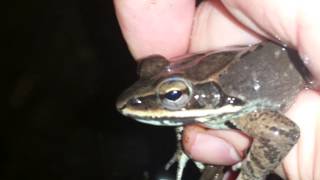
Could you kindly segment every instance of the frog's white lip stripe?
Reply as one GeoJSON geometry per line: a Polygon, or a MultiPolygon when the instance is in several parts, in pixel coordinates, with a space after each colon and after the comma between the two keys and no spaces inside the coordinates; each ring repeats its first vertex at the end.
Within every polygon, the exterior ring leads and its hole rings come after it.
{"type": "Polygon", "coordinates": [[[160,121],[154,120],[149,120],[139,119],[135,119],[138,121],[142,123],[149,124],[153,125],[160,126],[162,125],[160,121]]]}
{"type": "Polygon", "coordinates": [[[176,118],[174,119],[185,118],[195,118],[199,117],[210,116],[221,115],[221,114],[237,112],[243,108],[243,106],[238,106],[229,105],[216,109],[206,109],[196,110],[198,109],[190,110],[170,111],[162,109],[161,110],[145,111],[141,111],[126,109],[124,109],[122,113],[127,116],[131,116],[141,120],[144,119],[149,119],[153,121],[161,121],[162,117],[164,119],[176,118]]]}
{"type": "Polygon", "coordinates": [[[183,124],[183,122],[178,122],[167,120],[149,120],[139,119],[135,119],[139,122],[152,125],[159,126],[182,126],[183,124]]]}

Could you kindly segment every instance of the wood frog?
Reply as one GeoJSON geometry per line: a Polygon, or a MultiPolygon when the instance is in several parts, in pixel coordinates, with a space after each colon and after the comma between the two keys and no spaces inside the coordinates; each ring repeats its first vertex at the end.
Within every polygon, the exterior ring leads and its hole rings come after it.
{"type": "MultiPolygon", "coordinates": [[[[263,179],[278,166],[281,161],[298,141],[300,132],[298,126],[283,114],[292,104],[296,95],[308,85],[303,75],[291,61],[299,56],[290,54],[290,50],[270,42],[265,42],[261,44],[249,47],[232,47],[212,52],[187,55],[179,58],[171,63],[163,56],[153,55],[143,59],[138,66],[138,73],[141,78],[122,94],[117,101],[117,108],[123,115],[128,116],[140,122],[160,126],[175,126],[179,127],[194,123],[199,124],[207,128],[218,129],[238,129],[254,139],[248,153],[242,162],[237,164],[240,170],[237,180],[258,180],[263,179]]],[[[178,161],[180,169],[176,179],[181,179],[183,167],[187,158],[185,154],[178,151],[175,157],[178,161]]],[[[178,132],[178,139],[181,137],[178,132]]]]}

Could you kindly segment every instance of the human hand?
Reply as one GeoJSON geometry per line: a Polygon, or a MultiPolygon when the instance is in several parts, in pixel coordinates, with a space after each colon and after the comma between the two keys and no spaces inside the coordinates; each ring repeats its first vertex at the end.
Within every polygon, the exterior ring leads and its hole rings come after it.
{"type": "MultiPolygon", "coordinates": [[[[242,0],[226,0],[222,2],[237,19],[236,20],[227,12],[219,1],[205,1],[196,9],[193,0],[166,0],[156,1],[114,0],[117,14],[125,38],[134,57],[139,58],[152,54],[161,54],[167,57],[171,57],[191,52],[202,51],[237,44],[251,44],[260,41],[260,37],[276,39],[296,48],[305,60],[308,67],[312,72],[316,79],[320,79],[320,51],[316,51],[320,46],[320,14],[317,2],[309,0],[299,2],[295,1],[282,1],[270,0],[266,1],[242,0]]],[[[320,128],[320,94],[311,90],[305,90],[299,94],[295,103],[286,115],[296,122],[301,130],[301,136],[299,141],[282,163],[283,172],[278,172],[290,179],[320,179],[320,152],[320,132],[316,130],[320,128]]],[[[208,130],[195,126],[190,126],[185,128],[184,139],[184,148],[194,159],[213,164],[231,165],[238,161],[250,144],[249,139],[235,131],[208,130]]]]}

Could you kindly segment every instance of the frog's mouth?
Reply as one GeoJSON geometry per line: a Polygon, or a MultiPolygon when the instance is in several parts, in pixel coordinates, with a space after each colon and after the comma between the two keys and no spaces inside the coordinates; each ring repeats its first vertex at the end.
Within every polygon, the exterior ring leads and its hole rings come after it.
{"type": "Polygon", "coordinates": [[[219,117],[220,115],[232,113],[237,112],[243,108],[242,106],[227,105],[216,109],[201,109],[181,110],[177,111],[159,110],[154,110],[150,111],[144,110],[138,110],[122,109],[122,113],[126,116],[130,117],[140,122],[153,125],[162,126],[180,126],[188,124],[197,123],[202,123],[208,120],[212,120],[215,117],[219,117]]]}

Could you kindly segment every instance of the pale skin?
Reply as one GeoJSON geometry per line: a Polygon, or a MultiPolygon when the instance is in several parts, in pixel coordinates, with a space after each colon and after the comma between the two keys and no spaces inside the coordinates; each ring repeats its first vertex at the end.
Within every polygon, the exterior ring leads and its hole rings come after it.
{"type": "MultiPolygon", "coordinates": [[[[236,0],[223,0],[222,2],[214,0],[203,2],[196,9],[194,0],[114,0],[117,16],[124,36],[131,52],[136,59],[152,54],[161,54],[169,58],[188,53],[216,49],[225,46],[258,43],[262,37],[279,41],[297,49],[306,62],[307,66],[319,83],[320,77],[320,20],[319,2],[315,0],[236,0]]],[[[320,179],[320,93],[314,90],[305,90],[298,95],[295,103],[288,111],[286,115],[298,124],[301,130],[301,136],[299,141],[282,163],[277,172],[282,176],[292,180],[301,179],[320,179]]],[[[250,145],[250,139],[236,131],[210,130],[195,126],[189,126],[185,128],[183,141],[186,152],[196,160],[212,164],[229,165],[239,161],[243,156],[245,151],[250,145]]]]}

